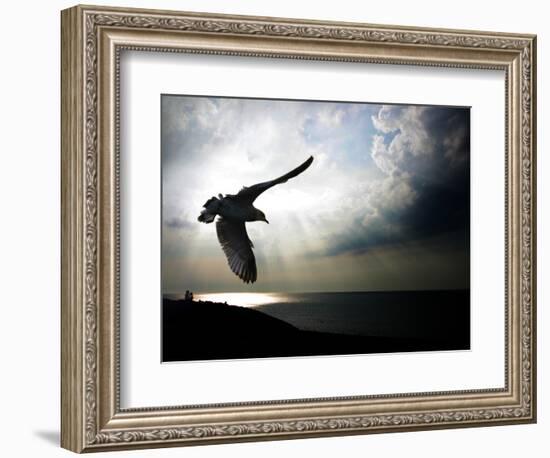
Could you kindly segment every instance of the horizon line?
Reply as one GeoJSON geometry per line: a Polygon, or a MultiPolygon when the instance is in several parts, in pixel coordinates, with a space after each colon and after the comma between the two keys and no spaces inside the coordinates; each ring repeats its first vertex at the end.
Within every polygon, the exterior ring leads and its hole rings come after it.
{"type": "MultiPolygon", "coordinates": [[[[399,290],[401,289],[393,290],[356,290],[334,291],[212,291],[208,292],[187,290],[195,295],[218,294],[327,294],[350,293],[375,293],[410,292],[457,291],[462,291],[471,290],[471,286],[466,288],[451,288],[429,289],[407,289],[399,290]]],[[[176,292],[168,292],[160,294],[163,296],[185,294],[185,291],[180,291],[176,292]]]]}

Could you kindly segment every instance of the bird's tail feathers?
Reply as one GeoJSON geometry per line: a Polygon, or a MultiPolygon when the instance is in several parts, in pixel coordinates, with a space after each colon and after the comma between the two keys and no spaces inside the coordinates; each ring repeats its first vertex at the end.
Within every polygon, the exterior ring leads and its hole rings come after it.
{"type": "Polygon", "coordinates": [[[214,221],[216,214],[214,213],[209,213],[207,209],[204,209],[199,216],[198,219],[199,222],[208,223],[206,224],[211,223],[214,221]]]}
{"type": "Polygon", "coordinates": [[[219,201],[220,200],[216,197],[211,197],[210,199],[205,202],[205,204],[203,204],[203,207],[207,208],[212,204],[215,202],[219,201]]]}
{"type": "Polygon", "coordinates": [[[198,219],[199,222],[208,223],[212,223],[215,219],[217,212],[220,200],[216,197],[212,197],[202,206],[204,207],[199,216],[198,219]]]}

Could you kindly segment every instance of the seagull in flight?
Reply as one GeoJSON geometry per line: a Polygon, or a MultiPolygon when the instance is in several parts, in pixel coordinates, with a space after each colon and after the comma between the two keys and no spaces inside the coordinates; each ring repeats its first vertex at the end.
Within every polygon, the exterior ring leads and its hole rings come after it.
{"type": "Polygon", "coordinates": [[[257,268],[254,254],[252,250],[253,244],[249,238],[245,226],[245,222],[261,221],[269,223],[263,211],[255,208],[253,204],[257,197],[265,191],[276,185],[284,183],[304,172],[314,160],[311,155],[304,163],[284,175],[270,181],[259,183],[249,187],[244,187],[235,195],[224,195],[218,193],[218,197],[212,197],[203,205],[203,209],[198,218],[198,222],[212,223],[217,215],[216,227],[217,237],[231,269],[244,283],[254,283],[257,279],[257,268]]]}

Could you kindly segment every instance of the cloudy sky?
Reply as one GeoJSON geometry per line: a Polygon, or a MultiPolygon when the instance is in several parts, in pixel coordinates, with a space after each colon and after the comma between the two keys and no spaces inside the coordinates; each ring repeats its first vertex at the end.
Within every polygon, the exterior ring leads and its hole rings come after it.
{"type": "Polygon", "coordinates": [[[202,293],[231,291],[282,292],[403,290],[469,288],[469,109],[442,107],[204,97],[163,95],[161,101],[161,138],[163,200],[162,253],[163,293],[178,293],[187,289],[202,293]],[[198,223],[197,218],[205,201],[213,195],[236,193],[243,186],[273,179],[299,165],[312,154],[314,163],[304,174],[261,195],[254,205],[264,211],[270,223],[247,223],[247,230],[254,244],[259,280],[252,286],[243,284],[230,270],[216,237],[215,225],[198,223]]]}

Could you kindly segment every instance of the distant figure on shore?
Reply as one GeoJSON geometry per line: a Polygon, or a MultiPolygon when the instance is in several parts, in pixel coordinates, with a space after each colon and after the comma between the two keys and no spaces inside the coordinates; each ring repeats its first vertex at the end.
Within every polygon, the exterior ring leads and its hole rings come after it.
{"type": "Polygon", "coordinates": [[[193,301],[193,297],[194,297],[192,292],[188,290],[186,290],[184,298],[185,301],[189,301],[189,302],[193,301]]]}
{"type": "Polygon", "coordinates": [[[302,164],[285,175],[270,181],[259,183],[249,187],[244,187],[235,195],[220,195],[210,198],[203,206],[204,208],[198,218],[198,222],[212,223],[217,215],[216,229],[219,242],[226,256],[230,268],[244,283],[254,283],[257,278],[257,271],[252,242],[249,238],[245,226],[245,222],[261,221],[269,223],[264,213],[252,205],[255,199],[266,190],[278,184],[284,183],[305,171],[313,161],[312,156],[302,164]]]}

